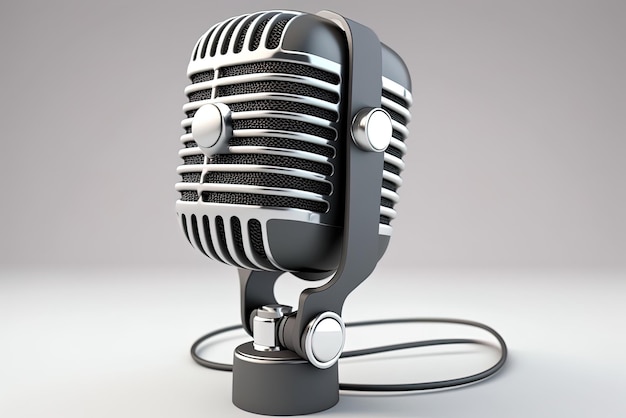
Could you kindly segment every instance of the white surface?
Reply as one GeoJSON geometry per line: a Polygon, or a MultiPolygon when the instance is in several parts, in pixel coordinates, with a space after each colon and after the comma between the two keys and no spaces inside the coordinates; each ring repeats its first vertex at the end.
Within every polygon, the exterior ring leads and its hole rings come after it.
{"type": "MultiPolygon", "coordinates": [[[[235,270],[208,262],[206,272],[178,270],[32,271],[0,271],[0,417],[210,417],[253,416],[231,405],[231,374],[203,369],[191,361],[187,349],[199,335],[218,327],[238,322],[238,283],[235,270]]],[[[483,321],[502,333],[510,348],[510,362],[499,375],[481,384],[444,392],[391,396],[342,394],[339,404],[320,416],[503,417],[618,417],[626,415],[626,371],[624,330],[626,282],[623,274],[544,272],[398,272],[379,270],[349,297],[343,314],[347,321],[408,316],[449,316],[483,321]]],[[[480,369],[497,356],[493,349],[459,348],[403,352],[399,355],[341,362],[340,380],[355,382],[394,382],[446,378],[480,369]]],[[[420,339],[434,335],[469,336],[468,330],[418,326],[348,331],[347,349],[395,341],[420,339]]],[[[217,360],[230,361],[231,349],[240,339],[227,337],[206,354],[217,360]]],[[[296,295],[295,280],[280,280],[277,292],[280,302],[292,303],[296,295]]]]}

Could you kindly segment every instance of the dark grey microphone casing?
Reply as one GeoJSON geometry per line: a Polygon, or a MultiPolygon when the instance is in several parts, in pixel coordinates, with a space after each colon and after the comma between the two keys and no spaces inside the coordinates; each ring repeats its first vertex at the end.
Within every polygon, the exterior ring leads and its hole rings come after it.
{"type": "MultiPolygon", "coordinates": [[[[180,195],[176,208],[182,229],[192,245],[208,257],[247,270],[288,271],[308,280],[321,279],[333,273],[339,266],[343,234],[346,167],[346,140],[353,121],[345,113],[350,100],[347,96],[348,58],[345,35],[335,23],[317,15],[287,11],[271,11],[239,16],[215,25],[200,38],[193,50],[188,69],[191,84],[184,90],[190,101],[184,105],[182,164],[177,168],[182,180],[175,186],[180,195]]],[[[391,142],[384,152],[384,167],[380,175],[381,188],[378,257],[382,257],[389,243],[401,179],[411,96],[410,75],[404,63],[391,49],[382,44],[382,83],[380,107],[391,116],[393,130],[391,142]]]]}

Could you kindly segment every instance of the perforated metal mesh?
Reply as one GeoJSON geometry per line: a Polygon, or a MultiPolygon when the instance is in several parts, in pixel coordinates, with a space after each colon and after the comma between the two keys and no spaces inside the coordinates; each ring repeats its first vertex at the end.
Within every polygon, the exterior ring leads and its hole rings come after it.
{"type": "Polygon", "coordinates": [[[210,56],[212,57],[216,55],[218,45],[222,34],[228,24],[232,19],[229,19],[222,24],[221,24],[216,34],[211,47],[210,56]]]}
{"type": "Polygon", "coordinates": [[[240,220],[236,217],[231,217],[231,228],[233,235],[233,240],[238,253],[239,257],[243,258],[245,262],[250,263],[250,262],[245,255],[245,251],[244,246],[240,220]]]}
{"type": "Polygon", "coordinates": [[[257,219],[253,219],[248,222],[249,231],[252,247],[257,254],[261,259],[267,260],[267,255],[265,251],[265,247],[263,241],[263,237],[262,228],[260,223],[257,219]]]}
{"type": "Polygon", "coordinates": [[[252,129],[275,130],[305,133],[329,140],[335,140],[336,134],[334,130],[330,128],[325,128],[321,126],[298,120],[275,118],[259,118],[257,119],[253,119],[237,120],[233,121],[233,129],[237,130],[252,129]]]}
{"type": "Polygon", "coordinates": [[[221,247],[224,249],[228,248],[228,247],[224,225],[224,221],[222,217],[217,215],[216,219],[216,223],[218,235],[219,242],[221,247]]]}
{"type": "Polygon", "coordinates": [[[283,196],[257,194],[241,193],[215,192],[202,192],[202,201],[216,203],[250,205],[265,207],[292,208],[301,209],[319,213],[323,213],[327,211],[328,207],[328,203],[324,202],[319,202],[296,198],[283,196]]]}
{"type": "Polygon", "coordinates": [[[201,242],[200,233],[198,226],[197,218],[196,215],[192,215],[191,219],[192,223],[192,232],[193,238],[197,248],[204,254],[207,255],[206,251],[205,251],[201,242]]]}
{"type": "Polygon", "coordinates": [[[335,152],[334,147],[328,146],[324,146],[287,138],[269,137],[238,137],[230,139],[229,144],[232,146],[259,146],[283,149],[291,149],[304,151],[324,156],[330,158],[334,156],[335,152]]]}
{"type": "Polygon", "coordinates": [[[277,81],[258,81],[222,86],[218,87],[216,97],[223,97],[235,95],[264,92],[285,93],[316,98],[332,103],[338,103],[339,99],[339,95],[333,92],[315,87],[305,84],[295,82],[277,81]]]}
{"type": "MultiPolygon", "coordinates": [[[[285,114],[286,119],[274,117],[264,118],[234,119],[233,128],[236,133],[229,143],[232,148],[248,146],[258,147],[258,153],[237,154],[233,153],[216,155],[207,160],[189,135],[184,136],[183,145],[187,149],[183,155],[183,165],[202,165],[202,170],[182,173],[181,200],[189,202],[197,201],[278,208],[296,208],[324,214],[330,208],[327,201],[319,201],[304,191],[329,200],[334,189],[341,193],[343,179],[338,179],[332,164],[342,157],[337,139],[337,128],[348,124],[340,119],[340,96],[336,91],[341,79],[339,74],[302,62],[292,62],[281,59],[230,65],[219,68],[209,68],[203,65],[192,67],[203,70],[189,76],[193,84],[219,79],[211,88],[189,93],[189,101],[214,100],[229,96],[228,105],[233,113],[264,111],[287,112],[317,118],[306,121],[285,114]],[[264,193],[204,191],[212,185],[240,185],[266,188],[264,193]],[[285,74],[316,79],[315,85],[302,81],[272,81],[270,74],[285,74]],[[266,73],[266,79],[234,84],[231,77],[251,74],[262,79],[266,73]],[[244,169],[249,165],[273,167],[287,174],[244,169]],[[307,142],[305,137],[297,139],[299,134],[309,134],[327,141],[328,145],[307,142]],[[284,95],[260,100],[252,100],[244,95],[255,94],[261,95],[275,93],[284,95]],[[312,161],[307,152],[330,159],[328,163],[312,161]],[[298,174],[297,170],[322,175],[326,181],[315,180],[313,175],[298,174]],[[294,150],[294,156],[275,155],[280,150],[294,150]],[[226,167],[216,167],[227,164],[237,165],[239,170],[228,171],[226,167]],[[245,131],[251,129],[258,130],[254,137],[247,137],[245,131]],[[328,105],[318,106],[311,98],[326,101],[328,105]],[[284,196],[275,190],[289,191],[284,196]]],[[[204,59],[208,56],[238,54],[253,50],[272,50],[279,48],[284,31],[296,14],[277,12],[260,13],[238,17],[214,26],[195,46],[191,60],[204,59]]],[[[244,224],[243,218],[202,217],[202,221],[181,214],[187,237],[197,245],[202,237],[205,253],[229,263],[237,256],[244,262],[272,265],[267,257],[261,221],[253,219],[244,224]],[[246,259],[251,250],[254,254],[255,261],[246,259]],[[217,229],[209,227],[213,218],[217,229]],[[187,231],[187,219],[193,230],[187,231]],[[250,237],[250,242],[243,242],[246,235],[250,237]],[[228,242],[234,243],[234,248],[229,248],[228,242]],[[233,234],[226,238],[227,230],[233,234]]],[[[401,167],[397,160],[403,157],[401,149],[391,146],[385,152],[394,157],[384,164],[384,170],[395,175],[381,179],[381,187],[392,192],[397,192],[401,167]]],[[[384,89],[380,95],[408,109],[408,101],[403,97],[384,89]]],[[[397,124],[406,125],[407,119],[396,107],[383,106],[397,124]]],[[[381,207],[393,208],[395,199],[381,198],[381,207]]],[[[404,130],[394,129],[393,137],[401,141],[405,141],[404,130]]],[[[381,214],[380,224],[389,224],[393,218],[381,214]]],[[[188,119],[195,117],[196,109],[186,110],[188,119]]],[[[192,133],[187,121],[185,133],[192,133]]],[[[345,132],[338,135],[343,142],[345,132]]],[[[341,166],[337,171],[344,172],[341,166]]]]}
{"type": "Polygon", "coordinates": [[[185,214],[181,214],[181,221],[184,233],[188,241],[191,243],[191,241],[189,235],[186,219],[186,215],[185,214]]]}
{"type": "Polygon", "coordinates": [[[258,62],[222,67],[220,70],[220,77],[229,77],[248,74],[265,73],[272,73],[291,74],[305,76],[321,80],[335,85],[339,83],[339,75],[310,66],[302,64],[284,61],[262,61],[258,62]]]}
{"type": "Polygon", "coordinates": [[[243,49],[247,32],[253,20],[254,15],[253,17],[247,18],[247,19],[239,34],[234,50],[235,53],[240,53],[243,49]]]}
{"type": "Polygon", "coordinates": [[[204,155],[202,154],[195,154],[197,155],[192,155],[183,157],[183,163],[186,165],[194,165],[203,164],[204,162],[204,155]]]}
{"type": "Polygon", "coordinates": [[[398,96],[391,92],[386,90],[382,90],[382,97],[384,97],[408,109],[409,105],[407,101],[403,98],[399,96],[398,96]]]}
{"type": "Polygon", "coordinates": [[[194,74],[189,77],[193,84],[194,84],[202,82],[209,81],[213,80],[214,76],[214,70],[207,70],[209,71],[205,71],[194,74]]]}
{"type": "Polygon", "coordinates": [[[269,13],[261,20],[256,28],[250,46],[250,50],[253,51],[257,50],[260,44],[261,39],[265,28],[269,21],[276,13],[269,13]]]}
{"type": "Polygon", "coordinates": [[[267,39],[266,46],[269,49],[274,49],[278,48],[281,39],[282,33],[287,23],[293,16],[283,17],[278,20],[274,25],[271,30],[267,39]]]}
{"type": "Polygon", "coordinates": [[[195,191],[182,191],[181,194],[181,200],[184,201],[198,201],[199,199],[198,193],[195,191]]]}
{"type": "Polygon", "coordinates": [[[285,100],[254,100],[256,101],[251,101],[229,104],[231,111],[235,112],[264,110],[285,111],[318,117],[329,121],[334,122],[338,120],[338,116],[337,112],[332,111],[315,106],[303,103],[285,100]]]}
{"type": "Polygon", "coordinates": [[[394,147],[390,145],[386,150],[385,152],[398,158],[402,158],[402,153],[399,149],[394,147]]]}
{"type": "Polygon", "coordinates": [[[386,162],[384,164],[384,170],[392,173],[398,175],[400,174],[400,168],[396,166],[386,162]]]}
{"type": "Polygon", "coordinates": [[[205,175],[204,183],[229,184],[244,184],[257,186],[282,188],[289,189],[296,189],[311,192],[322,195],[329,195],[332,186],[328,183],[287,175],[273,173],[259,172],[210,172],[205,175]]]}
{"type": "MultiPolygon", "coordinates": [[[[209,31],[202,42],[202,47],[200,53],[200,58],[205,58],[208,47],[209,42],[211,37],[217,26],[215,26],[209,31]]],[[[195,56],[194,59],[196,59],[195,56]]]]}
{"type": "MultiPolygon", "coordinates": [[[[408,102],[403,98],[387,90],[383,89],[382,92],[382,97],[386,98],[397,104],[402,105],[408,112],[408,102]]],[[[393,120],[405,127],[408,121],[406,117],[398,112],[386,106],[382,106],[390,115],[393,120]]],[[[401,172],[401,167],[394,164],[385,161],[384,170],[399,176],[401,172]]],[[[391,145],[390,145],[385,152],[390,155],[402,160],[403,154],[401,150],[391,145]]],[[[397,192],[398,185],[393,182],[387,180],[383,180],[382,187],[393,192],[397,192]]],[[[392,137],[402,141],[406,140],[404,133],[394,128],[392,135],[392,137]]],[[[381,198],[381,206],[393,209],[395,205],[393,201],[385,198],[381,198]]],[[[391,217],[384,215],[380,215],[380,222],[383,224],[389,225],[391,221],[391,217]]]]}
{"type": "Polygon", "coordinates": [[[197,172],[191,172],[189,173],[184,173],[180,176],[182,176],[182,181],[184,182],[195,183],[199,183],[200,179],[201,173],[197,172]]]}
{"type": "Polygon", "coordinates": [[[241,16],[234,21],[233,22],[230,26],[224,37],[224,40],[222,44],[221,53],[223,55],[227,53],[233,33],[236,29],[237,25],[245,16],[241,16]]]}
{"type": "Polygon", "coordinates": [[[207,100],[211,98],[212,89],[204,89],[206,90],[202,90],[190,93],[188,96],[190,102],[205,100],[207,100]]]}
{"type": "Polygon", "coordinates": [[[333,169],[331,164],[320,163],[298,158],[277,155],[259,154],[219,154],[214,156],[210,163],[215,164],[231,164],[254,165],[265,165],[279,167],[293,168],[299,170],[309,171],[327,176],[331,174],[333,169]]]}
{"type": "Polygon", "coordinates": [[[387,180],[383,180],[382,186],[384,188],[395,192],[398,188],[398,186],[392,182],[391,182],[387,180]]]}
{"type": "Polygon", "coordinates": [[[211,232],[209,219],[207,215],[204,215],[202,219],[202,224],[205,235],[207,238],[206,242],[211,253],[215,254],[216,252],[213,243],[212,238],[212,234],[211,232]]]}
{"type": "Polygon", "coordinates": [[[407,125],[407,121],[405,117],[401,115],[397,112],[385,106],[381,107],[388,112],[392,119],[393,120],[398,122],[403,125],[407,125]]]}

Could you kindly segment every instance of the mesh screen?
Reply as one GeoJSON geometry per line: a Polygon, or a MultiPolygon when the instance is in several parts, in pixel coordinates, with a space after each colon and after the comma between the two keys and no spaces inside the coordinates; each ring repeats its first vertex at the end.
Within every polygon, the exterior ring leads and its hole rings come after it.
{"type": "Polygon", "coordinates": [[[318,202],[297,198],[280,196],[256,194],[240,193],[214,192],[203,192],[202,197],[203,201],[216,203],[250,205],[268,207],[296,208],[321,213],[327,212],[328,207],[327,202],[318,202]]]}
{"type": "Polygon", "coordinates": [[[387,153],[401,159],[402,157],[402,153],[399,149],[389,145],[385,151],[387,153]]]}
{"type": "Polygon", "coordinates": [[[214,76],[214,70],[207,70],[209,71],[205,71],[194,74],[189,77],[193,84],[194,84],[202,82],[209,81],[213,80],[214,76]]]}
{"type": "Polygon", "coordinates": [[[331,128],[327,128],[309,123],[291,119],[271,118],[261,118],[257,119],[233,120],[233,130],[250,129],[277,130],[304,133],[320,137],[329,140],[334,140],[336,137],[336,132],[331,128]]]}
{"type": "Polygon", "coordinates": [[[255,219],[253,219],[248,222],[249,234],[253,250],[258,254],[261,259],[267,260],[267,256],[264,248],[262,230],[260,222],[255,219]]]}
{"type": "Polygon", "coordinates": [[[206,256],[207,254],[204,249],[201,241],[198,226],[197,219],[195,215],[192,215],[191,219],[192,221],[192,231],[195,243],[196,243],[196,248],[198,249],[206,256]]]}
{"type": "Polygon", "coordinates": [[[191,243],[190,237],[189,236],[187,224],[186,220],[186,216],[183,214],[181,214],[181,218],[183,230],[186,237],[189,242],[191,243]]]}
{"type": "Polygon", "coordinates": [[[405,140],[405,136],[400,133],[400,132],[394,129],[392,133],[392,137],[397,139],[401,141],[403,141],[405,140]]]}
{"type": "Polygon", "coordinates": [[[204,178],[204,183],[231,184],[240,184],[269,187],[274,187],[307,191],[323,195],[329,195],[331,191],[331,187],[328,183],[281,174],[258,172],[208,172],[204,178]]]}
{"type": "Polygon", "coordinates": [[[227,244],[225,231],[223,219],[221,216],[217,216],[216,219],[216,226],[217,228],[218,238],[221,248],[227,251],[228,246],[227,244]]]}
{"type": "Polygon", "coordinates": [[[306,65],[296,63],[280,61],[264,61],[224,67],[220,69],[220,77],[228,77],[247,74],[268,73],[295,74],[296,75],[305,76],[321,80],[335,85],[339,83],[339,75],[332,73],[306,65]]]}
{"type": "Polygon", "coordinates": [[[230,42],[234,31],[238,24],[245,16],[245,15],[240,17],[232,24],[227,32],[224,37],[224,40],[222,44],[221,53],[223,55],[227,53],[230,42]]]}
{"type": "Polygon", "coordinates": [[[233,235],[233,239],[235,244],[235,246],[238,251],[238,255],[243,258],[243,260],[249,263],[250,262],[245,255],[245,249],[244,249],[242,233],[241,228],[241,223],[238,217],[231,217],[231,227],[233,235]]]}
{"type": "Polygon", "coordinates": [[[399,104],[408,109],[408,102],[404,99],[386,90],[382,90],[382,96],[398,104],[399,104]]]}
{"type": "Polygon", "coordinates": [[[212,236],[210,228],[209,219],[207,215],[204,215],[202,219],[203,223],[203,227],[210,251],[214,254],[216,254],[215,248],[214,248],[212,240],[212,236]]]}
{"type": "Polygon", "coordinates": [[[253,101],[228,104],[232,112],[264,110],[268,110],[285,111],[314,116],[333,122],[337,121],[338,117],[337,113],[333,111],[324,109],[311,105],[292,101],[278,100],[257,100],[253,101]]]}
{"type": "Polygon", "coordinates": [[[388,108],[389,107],[382,106],[383,109],[388,112],[392,119],[393,120],[402,124],[402,125],[406,125],[407,121],[406,118],[397,112],[388,108]]]}
{"type": "Polygon", "coordinates": [[[283,93],[312,97],[333,103],[338,103],[339,99],[339,94],[305,84],[293,82],[279,81],[258,81],[229,85],[221,86],[217,88],[217,97],[229,96],[243,94],[268,92],[283,93]]]}
{"type": "Polygon", "coordinates": [[[182,158],[185,165],[205,164],[204,163],[204,155],[202,154],[198,154],[194,155],[186,156],[182,158]]]}
{"type": "Polygon", "coordinates": [[[394,165],[386,162],[384,164],[384,170],[392,173],[398,175],[400,175],[400,169],[394,165]]]}
{"type": "Polygon", "coordinates": [[[183,182],[192,183],[199,183],[200,181],[201,173],[199,172],[195,172],[191,173],[184,173],[181,175],[182,179],[183,182]]]}
{"type": "Polygon", "coordinates": [[[271,137],[237,137],[231,139],[229,143],[232,146],[260,146],[276,148],[291,149],[301,150],[307,152],[313,153],[331,158],[335,155],[335,150],[331,147],[318,145],[292,139],[271,137]]]}
{"type": "Polygon", "coordinates": [[[389,208],[393,208],[394,204],[394,202],[386,198],[382,197],[381,198],[381,206],[387,207],[389,208]]]}
{"type": "Polygon", "coordinates": [[[194,49],[193,54],[192,60],[196,61],[198,53],[200,47],[201,41],[199,40],[196,45],[194,49]]]}
{"type": "Polygon", "coordinates": [[[232,19],[232,18],[226,21],[222,24],[220,26],[213,41],[211,48],[210,55],[211,57],[215,56],[217,49],[218,44],[220,40],[222,33],[228,24],[232,19]]]}
{"type": "Polygon", "coordinates": [[[211,37],[216,28],[217,27],[213,27],[210,31],[206,36],[203,43],[201,52],[200,57],[201,58],[205,58],[207,49],[208,48],[208,44],[211,37]]]}
{"type": "MultiPolygon", "coordinates": [[[[383,90],[382,92],[382,96],[408,109],[408,103],[404,98],[397,96],[389,91],[383,90]]],[[[407,118],[401,114],[387,107],[383,106],[383,109],[387,111],[393,120],[403,125],[407,125],[407,118]]],[[[385,152],[402,160],[403,155],[400,149],[390,146],[389,146],[385,152]]],[[[397,166],[385,162],[384,166],[384,170],[399,175],[401,171],[397,166]]],[[[389,181],[383,179],[382,186],[387,189],[396,192],[399,186],[389,181]]],[[[385,207],[394,208],[395,203],[388,199],[381,197],[381,205],[385,207]]],[[[406,137],[397,130],[394,129],[392,133],[392,137],[404,142],[406,137]]],[[[380,215],[380,224],[390,225],[391,217],[380,215]]]]}
{"type": "Polygon", "coordinates": [[[287,23],[293,16],[289,16],[279,19],[273,26],[267,39],[266,46],[269,49],[274,49],[278,48],[283,31],[287,23]]]}
{"type": "Polygon", "coordinates": [[[253,51],[257,49],[259,47],[262,35],[265,28],[265,27],[269,21],[276,13],[269,15],[260,22],[255,29],[255,30],[250,46],[250,50],[253,51]]]}
{"type": "Polygon", "coordinates": [[[280,167],[285,167],[314,172],[328,176],[332,173],[332,165],[315,162],[298,158],[274,155],[260,154],[219,154],[214,156],[211,162],[217,164],[236,164],[259,165],[264,165],[280,167]]]}
{"type": "MultiPolygon", "coordinates": [[[[254,51],[260,47],[263,32],[267,33],[265,48],[274,49],[279,47],[284,30],[292,15],[283,14],[269,27],[269,22],[277,13],[263,15],[262,20],[253,30],[249,45],[245,45],[245,38],[253,22],[260,14],[242,16],[227,30],[229,20],[213,28],[210,33],[195,46],[192,58],[205,57],[207,50],[213,57],[222,38],[220,53],[225,55],[232,43],[235,53],[241,52],[245,46],[254,51]],[[215,37],[209,49],[210,38],[216,30],[215,37]],[[240,30],[236,27],[245,20],[240,30]]],[[[204,182],[222,184],[241,184],[302,190],[324,195],[330,194],[332,189],[328,183],[281,174],[252,172],[210,172],[201,180],[199,172],[181,174],[184,183],[204,182]]],[[[339,94],[303,83],[280,81],[257,81],[217,87],[215,97],[221,97],[253,93],[281,93],[315,98],[335,104],[339,102],[339,94]]],[[[265,61],[223,67],[219,69],[219,78],[250,74],[274,73],[306,76],[336,85],[340,83],[340,76],[305,64],[280,61],[265,61]]],[[[202,192],[203,201],[276,207],[297,208],[319,212],[328,211],[328,203],[289,197],[244,193],[202,192]]],[[[304,170],[330,176],[333,170],[332,165],[309,161],[304,159],[266,154],[227,154],[217,155],[210,159],[209,164],[227,164],[264,165],[304,170]]],[[[234,121],[234,130],[246,129],[278,130],[308,134],[329,140],[336,140],[337,133],[334,129],[292,119],[270,118],[258,118],[234,121]]],[[[258,111],[282,111],[314,116],[332,122],[337,122],[340,115],[336,112],[305,103],[269,99],[228,104],[233,112],[258,111]]],[[[230,146],[259,146],[273,148],[300,150],[331,158],[336,156],[335,146],[323,146],[286,138],[268,137],[237,137],[230,140],[230,146]]],[[[250,220],[248,224],[252,248],[261,259],[267,259],[262,239],[262,229],[259,220],[250,220]]],[[[242,227],[239,218],[230,219],[236,247],[240,254],[244,254],[242,227]]],[[[189,76],[193,84],[213,80],[216,74],[213,69],[189,76]]],[[[210,99],[213,92],[209,89],[188,94],[190,102],[210,99]]],[[[406,108],[408,104],[406,99],[386,90],[381,91],[382,96],[406,108]]],[[[395,122],[406,126],[407,118],[400,113],[383,106],[395,122]]],[[[184,164],[203,164],[205,160],[204,154],[183,157],[184,164]]],[[[223,219],[218,217],[217,222],[220,242],[226,247],[223,219]]],[[[197,191],[182,191],[181,200],[198,201],[197,191]]],[[[401,174],[401,169],[391,163],[384,163],[384,170],[397,175],[401,174]]],[[[398,186],[392,182],[382,179],[382,188],[397,192],[398,186]]],[[[402,160],[402,152],[397,148],[390,146],[385,152],[402,160]]],[[[393,208],[395,202],[381,197],[381,206],[393,208]]],[[[402,141],[407,137],[394,129],[392,136],[402,141]]],[[[391,218],[381,215],[379,223],[389,225],[391,218]]],[[[205,233],[210,234],[208,217],[203,218],[205,233]]],[[[185,148],[197,147],[196,141],[191,140],[184,143],[185,148]]],[[[194,117],[196,110],[186,112],[188,118],[194,117]]],[[[186,134],[191,132],[191,127],[185,127],[186,134]]]]}
{"type": "Polygon", "coordinates": [[[198,201],[198,193],[195,191],[181,191],[181,200],[184,201],[198,201]]]}
{"type": "Polygon", "coordinates": [[[204,89],[206,90],[202,90],[190,93],[188,96],[190,102],[192,102],[211,99],[211,97],[212,89],[204,89]]]}
{"type": "Polygon", "coordinates": [[[391,182],[387,180],[383,180],[382,185],[382,187],[395,192],[397,191],[398,187],[396,184],[391,182]]]}
{"type": "Polygon", "coordinates": [[[235,44],[234,52],[237,53],[241,52],[243,48],[246,35],[247,32],[252,22],[257,15],[254,15],[248,19],[242,28],[238,36],[236,46],[235,44]]]}

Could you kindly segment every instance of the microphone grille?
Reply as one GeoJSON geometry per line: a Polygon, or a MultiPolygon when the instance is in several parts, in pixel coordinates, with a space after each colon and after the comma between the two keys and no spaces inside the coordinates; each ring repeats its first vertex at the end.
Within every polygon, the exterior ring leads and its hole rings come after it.
{"type": "MultiPolygon", "coordinates": [[[[298,17],[313,16],[297,12],[270,11],[239,16],[215,25],[200,38],[193,49],[188,70],[191,83],[185,90],[189,102],[182,107],[186,117],[181,124],[186,133],[181,136],[183,147],[179,153],[184,163],[177,168],[182,181],[175,186],[180,193],[177,210],[185,234],[192,244],[210,258],[239,267],[257,269],[286,269],[272,254],[268,245],[267,220],[282,219],[336,226],[342,226],[342,207],[345,143],[337,140],[348,122],[344,120],[342,90],[343,50],[329,58],[333,46],[325,45],[322,52],[284,49],[286,33],[298,17]],[[191,136],[191,124],[197,110],[206,103],[225,103],[232,113],[232,136],[229,141],[229,153],[206,157],[191,136]]],[[[380,234],[391,235],[390,222],[395,216],[394,206],[398,200],[397,189],[401,185],[400,173],[403,168],[404,141],[408,134],[405,126],[409,118],[410,94],[406,88],[383,75],[382,106],[393,119],[393,139],[386,152],[381,191],[380,234]]]]}
{"type": "Polygon", "coordinates": [[[404,163],[402,159],[406,152],[406,146],[404,142],[408,136],[408,130],[406,126],[410,120],[410,114],[409,109],[411,102],[411,97],[409,92],[402,86],[383,76],[383,89],[381,93],[381,107],[388,112],[392,120],[393,130],[391,142],[385,152],[385,157],[381,196],[381,208],[380,223],[387,226],[397,216],[394,207],[400,198],[396,190],[401,186],[402,182],[400,175],[404,167],[404,163]]]}

